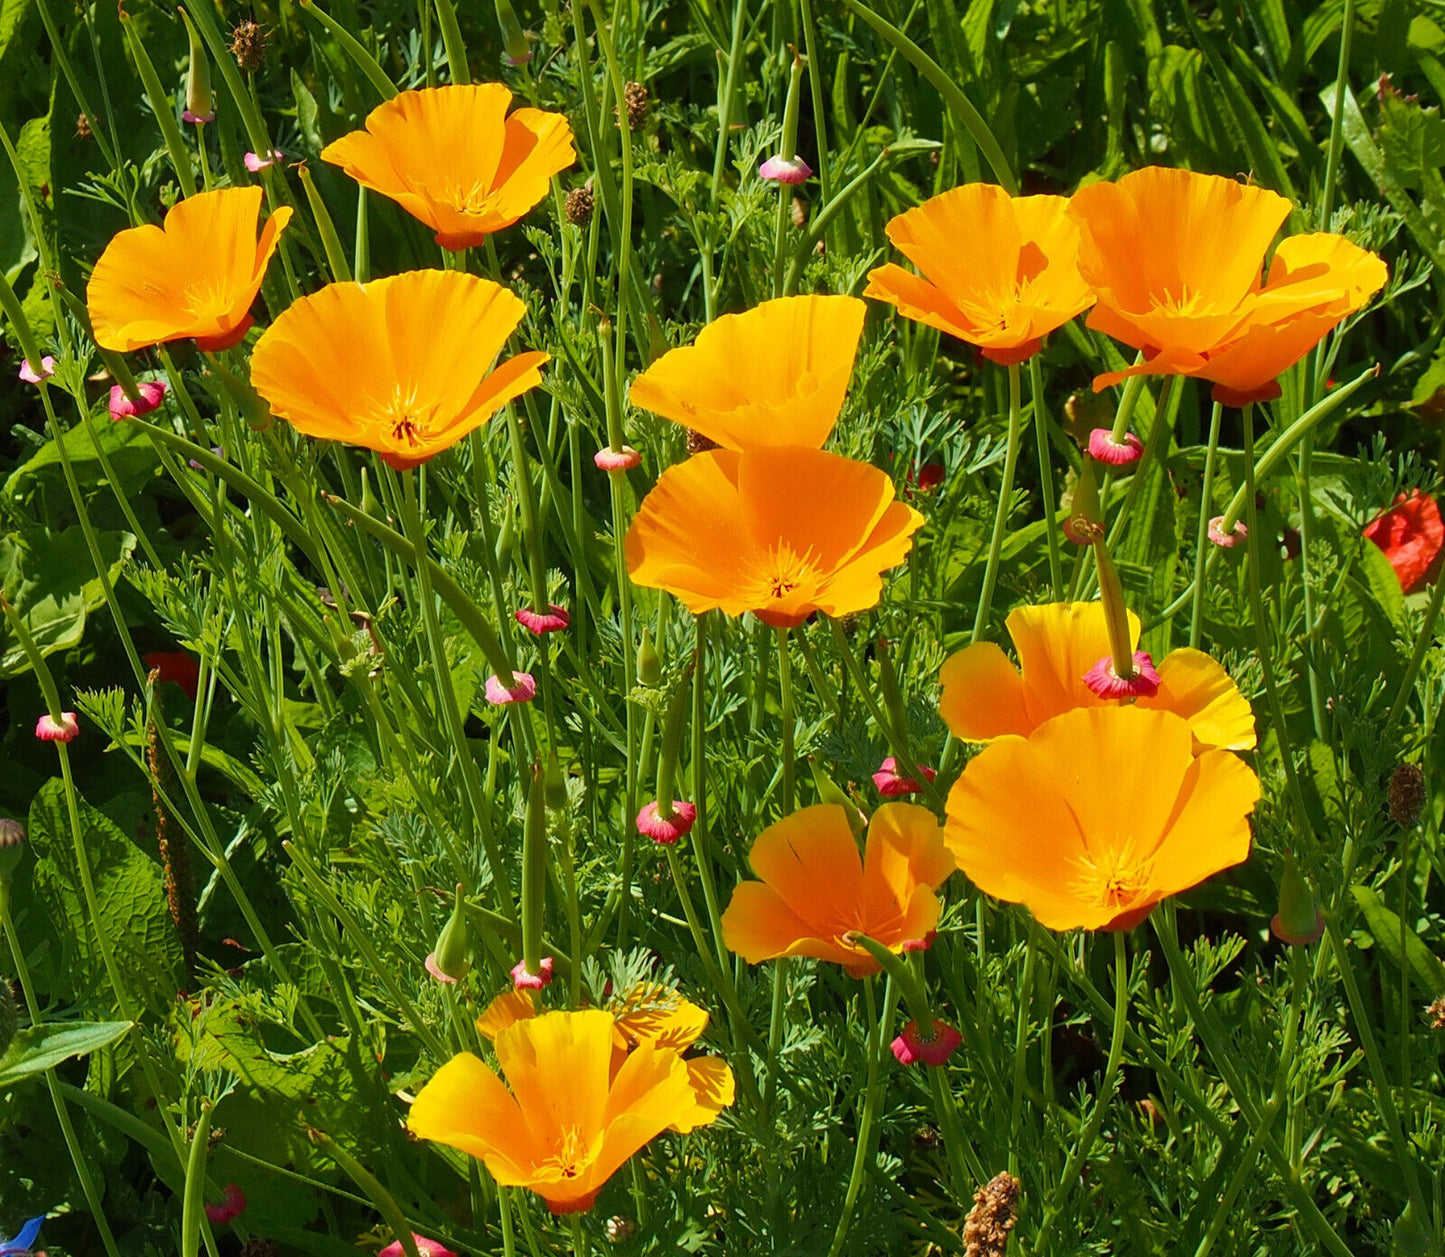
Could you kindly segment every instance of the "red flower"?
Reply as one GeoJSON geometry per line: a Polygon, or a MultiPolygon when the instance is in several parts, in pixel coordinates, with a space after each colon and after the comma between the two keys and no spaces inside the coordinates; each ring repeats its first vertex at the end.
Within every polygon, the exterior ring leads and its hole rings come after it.
{"type": "Polygon", "coordinates": [[[1381,549],[1395,571],[1405,593],[1417,592],[1433,581],[1440,574],[1445,535],[1445,526],[1435,500],[1417,489],[1397,497],[1395,505],[1365,527],[1362,535],[1381,549]]]}
{"type": "Polygon", "coordinates": [[[155,651],[142,656],[147,668],[159,673],[158,682],[170,681],[179,686],[193,703],[197,699],[200,666],[198,661],[183,651],[155,651]]]}
{"type": "Polygon", "coordinates": [[[931,1034],[926,1037],[920,1033],[915,1021],[910,1020],[900,1035],[892,1041],[890,1047],[898,1061],[904,1065],[919,1063],[929,1066],[938,1066],[944,1064],[962,1042],[962,1036],[958,1030],[944,1022],[934,1019],[931,1034]]]}
{"type": "MultiPolygon", "coordinates": [[[[921,792],[922,787],[915,778],[902,776],[898,769],[895,757],[889,756],[883,760],[878,771],[871,775],[878,792],[885,797],[890,798],[921,792]]],[[[919,765],[919,769],[928,782],[932,782],[936,775],[935,770],[925,765],[919,765]]]]}

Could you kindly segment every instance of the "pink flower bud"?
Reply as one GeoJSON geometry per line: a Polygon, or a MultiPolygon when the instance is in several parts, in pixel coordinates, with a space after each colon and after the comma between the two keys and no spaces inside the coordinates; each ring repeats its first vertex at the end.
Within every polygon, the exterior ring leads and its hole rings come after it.
{"type": "Polygon", "coordinates": [[[1142,456],[1143,446],[1139,438],[1132,433],[1126,433],[1121,441],[1116,442],[1110,429],[1097,428],[1091,432],[1088,444],[1088,451],[1095,460],[1114,466],[1122,466],[1135,462],[1142,456]]]}
{"type": "Polygon", "coordinates": [[[1112,656],[1105,656],[1083,677],[1083,681],[1094,694],[1106,700],[1152,697],[1158,691],[1161,681],[1149,655],[1141,650],[1133,654],[1134,674],[1131,678],[1122,678],[1116,673],[1112,656]]]}
{"type": "Polygon", "coordinates": [[[50,741],[70,742],[80,733],[77,714],[71,710],[61,713],[61,717],[58,722],[47,713],[41,716],[37,722],[35,734],[38,739],[50,741]]]}
{"type": "Polygon", "coordinates": [[[204,1208],[207,1219],[213,1224],[218,1225],[230,1223],[246,1209],[246,1198],[238,1185],[233,1182],[227,1184],[223,1193],[223,1201],[219,1204],[206,1204],[204,1208]]]}
{"type": "Polygon", "coordinates": [[[160,406],[168,390],[168,385],[161,381],[146,381],[136,383],[137,396],[133,401],[120,385],[113,386],[110,392],[108,409],[111,419],[115,421],[146,415],[160,406]]]}
{"type": "Polygon", "coordinates": [[[44,355],[41,360],[40,369],[38,373],[31,365],[28,359],[23,359],[17,376],[21,381],[32,384],[36,384],[54,375],[55,359],[52,355],[44,355]]]}
{"type": "Polygon", "coordinates": [[[624,444],[620,449],[605,447],[594,454],[594,463],[599,469],[610,472],[626,471],[639,465],[641,461],[641,454],[632,447],[624,444]]]}
{"type": "Polygon", "coordinates": [[[540,972],[535,974],[527,969],[525,959],[519,961],[510,971],[516,990],[542,990],[553,981],[554,973],[554,959],[549,956],[540,959],[540,972]]]}
{"type": "Polygon", "coordinates": [[[532,700],[536,692],[536,684],[532,675],[522,672],[514,672],[514,684],[509,688],[504,686],[496,675],[489,676],[485,684],[485,697],[491,705],[504,705],[512,703],[524,703],[532,700]]]}
{"type": "Polygon", "coordinates": [[[636,819],[638,832],[663,845],[672,845],[690,831],[696,820],[696,805],[690,802],[674,801],[670,817],[661,816],[657,800],[643,807],[636,819]]]}
{"type": "Polygon", "coordinates": [[[762,179],[789,185],[803,184],[813,173],[812,169],[800,158],[787,159],[777,154],[763,161],[758,173],[762,179]]]}
{"type": "Polygon", "coordinates": [[[1243,544],[1247,537],[1248,529],[1242,522],[1236,521],[1231,532],[1227,533],[1223,531],[1224,516],[1216,516],[1209,521],[1207,532],[1208,539],[1215,545],[1227,549],[1243,544]]]}
{"type": "Polygon", "coordinates": [[[549,604],[550,613],[539,612],[525,606],[514,613],[517,621],[535,635],[541,635],[566,629],[570,622],[570,615],[566,608],[555,604],[549,604]]]}
{"type": "Polygon", "coordinates": [[[904,1065],[919,1063],[929,1066],[938,1066],[945,1063],[962,1042],[962,1037],[959,1031],[946,1023],[935,1019],[929,1037],[921,1035],[915,1021],[910,1020],[900,1035],[892,1041],[890,1047],[897,1060],[904,1065]]]}
{"type": "MultiPolygon", "coordinates": [[[[457,1256],[440,1243],[416,1233],[412,1233],[412,1238],[420,1257],[455,1257],[457,1256]]],[[[402,1242],[398,1240],[380,1250],[378,1257],[405,1257],[402,1242]]]]}

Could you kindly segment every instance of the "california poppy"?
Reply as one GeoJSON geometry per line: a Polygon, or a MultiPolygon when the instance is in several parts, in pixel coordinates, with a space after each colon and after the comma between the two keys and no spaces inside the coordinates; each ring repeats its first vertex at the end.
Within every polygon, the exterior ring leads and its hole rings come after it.
{"type": "Polygon", "coordinates": [[[892,219],[885,228],[891,242],[922,272],[918,276],[893,263],[871,271],[865,294],[895,305],[901,314],[975,345],[986,358],[1004,365],[1021,363],[1040,348],[1043,337],[1090,307],[1095,298],[1078,271],[1079,230],[1066,214],[1067,198],[1046,195],[1013,197],[995,185],[976,183],[953,188],[892,219]]]}
{"type": "Polygon", "coordinates": [[[634,1153],[665,1129],[691,1130],[714,1121],[718,1112],[699,1103],[686,1063],[676,1049],[645,1041],[619,1057],[614,1053],[614,1018],[602,1010],[554,1011],[515,1022],[496,1034],[494,1047],[505,1082],[474,1054],[462,1053],[449,1060],[418,1093],[408,1116],[408,1128],[417,1136],[452,1146],[483,1160],[498,1184],[535,1190],[556,1214],[590,1209],[608,1178],[634,1153]]]}
{"type": "Polygon", "coordinates": [[[668,351],[631,383],[630,402],[686,426],[719,446],[738,451],[760,446],[793,445],[822,447],[837,421],[854,363],[866,313],[865,303],[854,297],[813,295],[777,298],[742,313],[725,315],[704,327],[693,344],[668,351]]]}
{"type": "MultiPolygon", "coordinates": [[[[994,643],[975,643],[955,653],[942,667],[940,711],[954,735],[965,741],[987,741],[1009,734],[1026,736],[1048,719],[1076,707],[1096,707],[1107,704],[1085,682],[1084,677],[1112,651],[1102,602],[1074,602],[1016,608],[1005,621],[1020,662],[1017,668],[994,643]]],[[[1160,684],[1155,695],[1131,700],[1137,707],[1170,711],[1185,719],[1199,748],[1250,749],[1257,745],[1252,709],[1224,668],[1203,651],[1183,647],[1170,653],[1156,666],[1160,684]]],[[[1128,614],[1132,646],[1137,646],[1140,623],[1132,612],[1128,614]]]]}
{"type": "Polygon", "coordinates": [[[1233,406],[1280,396],[1276,376],[1300,359],[1347,315],[1361,308],[1388,278],[1383,261],[1338,235],[1321,232],[1282,240],[1261,283],[1263,257],[1291,209],[1290,202],[1272,192],[1216,176],[1152,167],[1130,173],[1115,183],[1096,183],[1076,192],[1067,211],[1081,226],[1080,270],[1099,295],[1087,325],[1143,352],[1146,360],[1122,371],[1100,374],[1093,382],[1096,391],[1136,374],[1184,374],[1214,382],[1214,400],[1233,406]]]}
{"type": "Polygon", "coordinates": [[[1196,754],[1189,726],[1177,714],[1133,706],[1075,708],[1043,723],[1027,737],[1008,735],[997,739],[970,761],[949,795],[944,839],[960,868],[980,890],[1004,901],[1023,903],[1049,929],[1133,929],[1158,902],[1246,859],[1250,848],[1249,815],[1261,794],[1257,776],[1239,757],[1220,749],[1196,754]]]}
{"type": "Polygon", "coordinates": [[[486,421],[507,402],[538,384],[547,353],[527,351],[491,369],[494,361],[523,316],[524,302],[502,286],[460,272],[412,271],[366,283],[334,283],[292,304],[261,337],[252,355],[251,381],[275,412],[305,434],[375,449],[392,467],[406,470],[428,460],[486,421]]]}
{"type": "Polygon", "coordinates": [[[1433,498],[1417,489],[1408,495],[1402,494],[1397,497],[1394,505],[1366,526],[1362,534],[1383,552],[1394,570],[1405,593],[1414,593],[1424,588],[1439,576],[1445,537],[1445,527],[1437,504],[1433,498]]]}
{"type": "Polygon", "coordinates": [[[515,223],[547,195],[552,176],[575,163],[572,135],[565,116],[526,107],[507,115],[513,93],[499,82],[404,91],[371,111],[362,130],[351,132],[322,149],[322,160],[338,165],[360,184],[391,199],[433,230],[438,244],[451,251],[481,244],[487,236],[515,223]]]}
{"type": "Polygon", "coordinates": [[[95,340],[102,349],[124,352],[191,337],[202,350],[220,350],[236,345],[254,323],[250,310],[279,237],[294,211],[284,206],[275,210],[257,236],[257,223],[263,196],[261,188],[252,186],[201,193],[178,202],[167,212],[162,227],[149,224],[125,230],[114,236],[95,265],[86,293],[95,340]]]}
{"type": "Polygon", "coordinates": [[[843,806],[829,803],[804,808],[766,828],[753,845],[748,862],[761,881],[740,883],[722,917],[723,942],[750,963],[787,955],[809,956],[840,964],[854,978],[878,972],[878,962],[851,938],[861,933],[896,952],[925,947],[938,923],[940,907],[935,891],[955,869],[936,818],[925,807],[895,802],[880,805],[869,823],[864,853],[861,859],[843,806]]]}
{"type": "Polygon", "coordinates": [[[902,561],[911,547],[911,535],[925,522],[922,515],[896,499],[891,478],[871,466],[836,454],[803,447],[762,447],[741,452],[713,449],[665,470],[641,506],[628,531],[625,547],[628,570],[635,584],[669,590],[695,613],[718,607],[733,617],[752,610],[764,622],[779,627],[797,626],[816,609],[836,616],[873,607],[881,595],[881,573],[902,561]]]}

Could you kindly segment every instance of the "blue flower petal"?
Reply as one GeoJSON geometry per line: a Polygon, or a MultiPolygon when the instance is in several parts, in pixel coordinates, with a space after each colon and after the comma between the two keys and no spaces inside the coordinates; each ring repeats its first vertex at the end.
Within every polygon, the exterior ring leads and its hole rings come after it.
{"type": "Polygon", "coordinates": [[[25,1222],[18,1233],[11,1239],[0,1243],[0,1257],[12,1257],[19,1254],[29,1254],[39,1234],[46,1215],[41,1215],[25,1222]]]}

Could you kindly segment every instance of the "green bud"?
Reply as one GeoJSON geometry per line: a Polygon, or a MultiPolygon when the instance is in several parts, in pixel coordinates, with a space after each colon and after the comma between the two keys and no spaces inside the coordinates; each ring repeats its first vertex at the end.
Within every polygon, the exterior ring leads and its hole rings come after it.
{"type": "Polygon", "coordinates": [[[545,766],[543,790],[546,806],[554,811],[564,808],[568,805],[568,796],[566,776],[555,753],[549,753],[545,766]]]}
{"type": "Polygon", "coordinates": [[[815,758],[809,757],[808,762],[820,802],[836,804],[843,807],[855,839],[860,837],[866,824],[867,819],[857,806],[842,789],[818,764],[815,758]]]}
{"type": "Polygon", "coordinates": [[[1102,528],[1102,510],[1100,502],[1094,460],[1090,457],[1084,457],[1072,498],[1069,516],[1063,528],[1067,537],[1076,544],[1087,545],[1102,528]]]}
{"type": "Polygon", "coordinates": [[[656,687],[662,680],[663,670],[659,655],[653,644],[648,628],[644,626],[636,657],[636,665],[638,680],[643,686],[656,687]]]}
{"type": "Polygon", "coordinates": [[[1279,911],[1271,921],[1271,930],[1278,939],[1290,945],[1305,945],[1317,941],[1323,933],[1325,923],[1307,881],[1292,855],[1287,853],[1280,885],[1279,911]]]}
{"type": "Polygon", "coordinates": [[[455,980],[463,979],[470,970],[470,938],[467,914],[462,885],[458,883],[455,888],[455,894],[453,910],[437,941],[434,956],[437,969],[446,976],[455,980]]]}
{"type": "Polygon", "coordinates": [[[388,518],[380,500],[370,484],[367,468],[363,467],[361,471],[361,509],[371,518],[384,521],[388,518]]]}
{"type": "Polygon", "coordinates": [[[880,685],[883,691],[885,702],[895,733],[900,737],[905,736],[908,728],[906,710],[898,678],[889,653],[889,644],[881,639],[877,642],[875,654],[879,670],[880,685]]]}
{"type": "Polygon", "coordinates": [[[0,975],[0,1057],[3,1057],[14,1037],[18,1023],[18,1010],[12,987],[8,979],[0,975]]]}
{"type": "Polygon", "coordinates": [[[1393,1227],[1392,1254],[1396,1257],[1423,1257],[1431,1251],[1430,1237],[1420,1217],[1421,1210],[1416,1207],[1416,1199],[1412,1196],[1393,1227]]]}
{"type": "Polygon", "coordinates": [[[186,108],[183,115],[185,121],[195,123],[209,122],[215,117],[209,65],[200,36],[183,8],[180,15],[186,27],[189,44],[189,65],[187,79],[186,108]]]}
{"type": "Polygon", "coordinates": [[[515,66],[524,64],[530,60],[532,56],[527,37],[509,0],[495,0],[496,12],[505,50],[504,59],[508,65],[515,66]]]}
{"type": "Polygon", "coordinates": [[[505,564],[509,562],[515,546],[515,526],[512,512],[508,512],[503,521],[496,543],[496,557],[499,563],[505,564]]]}

